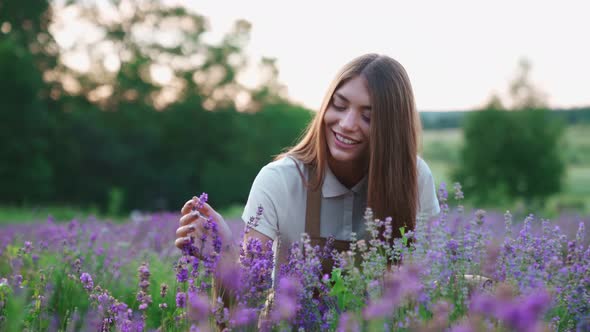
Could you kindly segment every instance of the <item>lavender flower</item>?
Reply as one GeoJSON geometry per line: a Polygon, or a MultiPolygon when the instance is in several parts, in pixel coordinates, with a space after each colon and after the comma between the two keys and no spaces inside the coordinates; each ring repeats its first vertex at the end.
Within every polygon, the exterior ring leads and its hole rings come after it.
{"type": "Polygon", "coordinates": [[[264,302],[271,287],[272,283],[272,273],[274,266],[274,257],[272,249],[272,241],[267,241],[264,247],[260,240],[255,238],[250,238],[246,244],[241,246],[240,255],[240,260],[242,272],[241,290],[238,296],[239,303],[247,307],[256,308],[260,309],[264,306],[264,302]]]}
{"type": "Polygon", "coordinates": [[[260,204],[257,209],[256,216],[251,216],[249,220],[246,225],[244,232],[244,233],[248,234],[251,229],[255,229],[258,225],[261,218],[264,210],[262,206],[260,204]]]}
{"type": "Polygon", "coordinates": [[[168,288],[168,285],[164,283],[162,283],[160,287],[160,295],[162,298],[166,297],[167,292],[168,288]]]}
{"type": "Polygon", "coordinates": [[[23,249],[24,253],[29,254],[31,253],[33,248],[32,246],[32,242],[30,241],[26,241],[25,240],[23,249]]]}
{"type": "Polygon", "coordinates": [[[542,289],[537,290],[528,295],[520,297],[512,297],[510,288],[500,288],[495,295],[485,294],[479,294],[475,295],[471,302],[471,309],[474,313],[478,313],[484,315],[488,315],[497,319],[510,328],[519,331],[536,331],[538,326],[541,322],[543,315],[548,308],[551,299],[548,293],[542,289]]]}
{"type": "Polygon", "coordinates": [[[196,196],[192,198],[197,200],[197,202],[193,208],[193,211],[197,210],[201,210],[206,202],[208,201],[208,195],[207,193],[203,193],[197,198],[196,196]]]}
{"type": "Polygon", "coordinates": [[[366,306],[363,312],[363,318],[370,320],[390,316],[396,307],[407,297],[417,297],[422,289],[422,285],[420,281],[420,269],[416,266],[406,266],[392,273],[386,274],[383,289],[383,296],[373,301],[366,306]]]}
{"type": "Polygon", "coordinates": [[[353,314],[348,312],[344,312],[340,317],[340,318],[336,332],[357,332],[361,331],[360,326],[358,322],[355,318],[353,314]]]}
{"type": "Polygon", "coordinates": [[[82,273],[80,277],[80,281],[82,282],[83,286],[87,291],[91,291],[93,289],[94,285],[92,278],[88,273],[84,272],[85,273],[82,273]]]}
{"type": "Polygon", "coordinates": [[[274,302],[278,304],[273,309],[271,316],[271,320],[274,322],[289,321],[294,318],[297,312],[301,309],[298,302],[298,295],[301,290],[302,286],[300,282],[297,278],[289,277],[284,277],[279,280],[274,302]]]}
{"type": "Polygon", "coordinates": [[[258,314],[258,310],[241,306],[238,306],[230,315],[229,321],[232,328],[246,327],[247,326],[257,322],[258,314]]]}
{"type": "Polygon", "coordinates": [[[188,299],[187,314],[189,319],[193,321],[199,321],[205,318],[210,314],[211,310],[209,302],[207,298],[202,295],[198,294],[194,292],[188,292],[188,299]]]}
{"type": "Polygon", "coordinates": [[[177,308],[184,308],[186,304],[186,294],[183,292],[177,292],[176,297],[176,304],[177,308]]]}
{"type": "Polygon", "coordinates": [[[147,263],[143,263],[138,269],[139,277],[139,285],[140,289],[137,294],[137,299],[139,303],[139,310],[146,310],[149,305],[152,301],[151,295],[149,295],[149,284],[150,286],[149,278],[151,274],[149,270],[149,267],[147,263]]]}

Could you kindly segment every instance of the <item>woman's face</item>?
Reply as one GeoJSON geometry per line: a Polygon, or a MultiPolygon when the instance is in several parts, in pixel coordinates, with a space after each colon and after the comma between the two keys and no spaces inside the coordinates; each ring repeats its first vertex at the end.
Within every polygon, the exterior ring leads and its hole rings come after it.
{"type": "Polygon", "coordinates": [[[325,133],[329,152],[334,161],[349,163],[356,165],[363,164],[368,160],[370,129],[371,107],[370,96],[365,84],[365,80],[361,77],[357,76],[344,83],[335,91],[324,115],[325,133]]]}

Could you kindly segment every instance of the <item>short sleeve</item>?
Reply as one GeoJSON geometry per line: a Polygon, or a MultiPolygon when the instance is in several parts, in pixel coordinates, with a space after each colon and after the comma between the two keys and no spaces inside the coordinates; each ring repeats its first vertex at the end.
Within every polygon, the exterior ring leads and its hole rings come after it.
{"type": "Polygon", "coordinates": [[[242,215],[242,219],[246,224],[250,218],[256,216],[257,211],[259,206],[262,206],[263,212],[258,224],[254,229],[274,240],[277,238],[279,230],[279,210],[276,208],[282,205],[277,201],[285,196],[284,191],[284,182],[279,171],[275,168],[267,166],[263,167],[256,177],[252,185],[247,202],[242,215]]]}
{"type": "Polygon", "coordinates": [[[418,175],[419,207],[418,218],[423,218],[428,219],[440,213],[440,209],[439,202],[437,197],[434,179],[430,169],[426,162],[420,158],[418,158],[418,175]]]}

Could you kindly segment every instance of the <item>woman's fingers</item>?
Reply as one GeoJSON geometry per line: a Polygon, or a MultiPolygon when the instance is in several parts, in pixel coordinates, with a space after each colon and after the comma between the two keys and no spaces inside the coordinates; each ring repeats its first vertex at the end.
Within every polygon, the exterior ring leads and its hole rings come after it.
{"type": "Polygon", "coordinates": [[[184,205],[181,210],[181,213],[183,216],[188,214],[194,210],[195,208],[202,214],[206,216],[211,216],[216,217],[217,213],[209,204],[205,203],[199,204],[199,198],[195,196],[193,198],[187,201],[184,205]]]}
{"type": "MultiPolygon", "coordinates": [[[[198,206],[198,210],[201,214],[209,217],[213,217],[214,219],[218,219],[217,216],[218,215],[216,211],[208,204],[207,203],[203,203],[198,206]]],[[[198,198],[196,198],[196,202],[198,202],[198,198]]]]}
{"type": "Polygon", "coordinates": [[[181,217],[179,221],[180,226],[176,229],[176,235],[175,246],[181,250],[186,244],[191,243],[191,237],[193,237],[193,244],[206,252],[214,249],[211,241],[202,242],[200,236],[208,232],[203,228],[209,217],[213,222],[217,224],[220,238],[224,241],[232,238],[231,231],[221,215],[216,212],[209,204],[200,202],[198,197],[194,196],[191,200],[187,201],[181,209],[181,217]]]}
{"type": "MultiPolygon", "coordinates": [[[[206,240],[204,243],[198,236],[194,237],[193,236],[192,242],[194,247],[199,249],[201,252],[201,250],[205,253],[213,249],[211,241],[206,240]]],[[[175,241],[175,246],[180,249],[183,249],[187,244],[191,243],[191,241],[190,236],[180,236],[182,237],[178,237],[175,241]]]]}
{"type": "Polygon", "coordinates": [[[180,226],[183,226],[188,225],[194,222],[198,222],[202,223],[202,222],[206,221],[205,217],[200,213],[198,211],[194,211],[194,212],[189,213],[181,217],[179,221],[180,226]]]}
{"type": "Polygon", "coordinates": [[[186,244],[190,243],[190,238],[188,237],[180,237],[175,240],[175,245],[177,248],[182,249],[186,244]]]}
{"type": "Polygon", "coordinates": [[[197,228],[197,223],[191,223],[191,224],[179,227],[176,232],[176,238],[185,237],[189,234],[195,232],[195,231],[197,228]]]}
{"type": "Polygon", "coordinates": [[[196,202],[193,197],[193,199],[188,200],[181,209],[181,213],[183,216],[191,212],[193,207],[196,202]]]}

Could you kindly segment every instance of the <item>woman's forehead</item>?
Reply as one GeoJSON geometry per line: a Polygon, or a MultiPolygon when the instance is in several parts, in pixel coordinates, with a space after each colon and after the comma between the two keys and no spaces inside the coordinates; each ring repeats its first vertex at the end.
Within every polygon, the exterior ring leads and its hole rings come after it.
{"type": "Polygon", "coordinates": [[[364,108],[371,108],[371,102],[369,92],[366,86],[365,80],[360,77],[356,77],[341,85],[334,93],[334,97],[338,99],[342,99],[343,101],[357,105],[364,108]]]}

